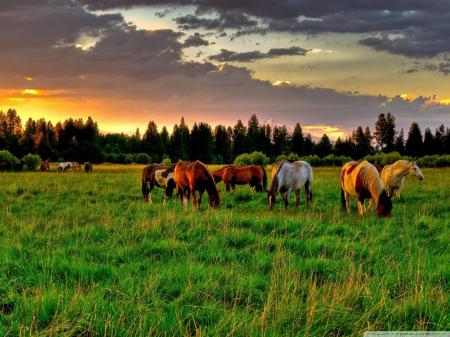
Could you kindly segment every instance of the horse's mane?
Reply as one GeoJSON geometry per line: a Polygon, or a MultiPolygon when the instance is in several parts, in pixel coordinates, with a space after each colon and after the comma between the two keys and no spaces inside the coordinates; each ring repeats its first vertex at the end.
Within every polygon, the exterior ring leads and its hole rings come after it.
{"type": "Polygon", "coordinates": [[[273,175],[273,177],[269,190],[271,192],[275,192],[277,191],[279,187],[279,183],[278,174],[285,163],[289,161],[286,160],[284,160],[280,163],[276,165],[278,165],[275,175],[273,175]]]}

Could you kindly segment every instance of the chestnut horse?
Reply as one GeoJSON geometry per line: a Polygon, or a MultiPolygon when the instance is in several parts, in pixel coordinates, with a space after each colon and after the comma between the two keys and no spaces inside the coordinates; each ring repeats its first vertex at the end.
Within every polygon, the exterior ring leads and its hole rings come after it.
{"type": "Polygon", "coordinates": [[[258,192],[266,190],[267,184],[267,175],[265,170],[262,166],[254,165],[247,166],[240,167],[230,166],[226,166],[226,167],[214,172],[213,175],[217,181],[217,176],[222,172],[221,178],[226,186],[226,190],[229,191],[232,189],[235,190],[235,185],[243,185],[248,184],[258,192]]]}
{"type": "Polygon", "coordinates": [[[152,203],[151,192],[155,186],[165,189],[164,198],[164,203],[168,198],[172,196],[174,187],[176,187],[173,178],[173,172],[175,165],[169,166],[162,164],[151,164],[143,168],[142,175],[142,190],[144,201],[152,203]]]}
{"type": "Polygon", "coordinates": [[[205,164],[199,161],[192,162],[181,162],[176,164],[174,171],[174,178],[177,188],[177,192],[183,205],[186,205],[190,196],[192,197],[192,202],[195,208],[199,210],[203,193],[206,191],[209,197],[209,206],[213,208],[220,208],[220,197],[213,176],[208,170],[205,164]],[[199,192],[198,198],[196,198],[195,191],[199,192]]]}
{"type": "Polygon", "coordinates": [[[93,165],[92,162],[88,161],[89,162],[85,162],[84,167],[86,173],[92,173],[93,169],[93,165]]]}
{"type": "Polygon", "coordinates": [[[232,167],[232,165],[226,165],[221,168],[213,172],[212,171],[212,175],[214,179],[216,184],[222,181],[223,179],[223,175],[225,171],[228,167],[232,167]]]}
{"type": "Polygon", "coordinates": [[[50,165],[48,160],[43,161],[40,165],[40,171],[42,172],[50,170],[50,165]]]}

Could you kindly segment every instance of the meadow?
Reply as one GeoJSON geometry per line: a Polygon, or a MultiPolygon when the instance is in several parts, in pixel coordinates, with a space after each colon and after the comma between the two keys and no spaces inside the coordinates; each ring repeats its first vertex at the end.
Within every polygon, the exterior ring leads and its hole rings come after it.
{"type": "Polygon", "coordinates": [[[315,168],[313,207],[306,207],[303,193],[300,209],[293,209],[293,195],[290,209],[285,211],[279,199],[274,211],[267,210],[265,194],[252,192],[249,187],[240,187],[228,194],[221,182],[222,209],[207,209],[207,197],[198,213],[189,205],[185,209],[175,197],[162,206],[163,190],[154,189],[152,205],[143,203],[140,188],[140,173],[143,165],[96,165],[92,174],[81,172],[30,172],[0,173],[0,336],[7,336],[301,336],[361,336],[365,330],[449,330],[450,229],[450,169],[424,169],[424,182],[408,178],[400,199],[395,200],[392,219],[382,219],[374,214],[360,219],[354,199],[352,213],[349,217],[340,208],[339,168],[315,168]]]}

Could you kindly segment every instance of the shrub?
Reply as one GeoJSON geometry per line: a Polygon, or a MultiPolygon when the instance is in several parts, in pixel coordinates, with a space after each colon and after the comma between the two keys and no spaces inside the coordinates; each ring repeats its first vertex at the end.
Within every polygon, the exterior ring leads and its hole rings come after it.
{"type": "Polygon", "coordinates": [[[31,171],[35,171],[38,166],[42,161],[41,157],[38,155],[29,153],[23,157],[22,160],[23,163],[27,170],[31,171]]]}
{"type": "Polygon", "coordinates": [[[276,162],[282,161],[283,160],[287,160],[292,162],[300,160],[300,156],[297,154],[292,152],[287,155],[285,154],[280,155],[276,157],[276,162]]]}
{"type": "Polygon", "coordinates": [[[142,164],[149,164],[151,161],[151,157],[146,153],[138,153],[137,155],[136,153],[135,160],[136,162],[142,164]]]}
{"type": "Polygon", "coordinates": [[[117,154],[113,153],[107,153],[105,157],[105,161],[111,163],[117,163],[117,154]]]}
{"type": "Polygon", "coordinates": [[[18,166],[20,164],[20,160],[8,151],[6,150],[1,150],[0,153],[0,170],[11,170],[18,166]]]}
{"type": "Polygon", "coordinates": [[[126,164],[130,164],[134,162],[135,158],[134,154],[126,154],[124,159],[124,163],[126,164]]]}
{"type": "Polygon", "coordinates": [[[171,165],[172,163],[170,158],[165,158],[162,160],[162,164],[167,165],[171,165]]]}
{"type": "Polygon", "coordinates": [[[262,165],[264,166],[268,164],[269,160],[269,158],[263,153],[261,152],[255,151],[251,153],[244,153],[240,155],[235,158],[234,164],[238,166],[251,165],[262,165]]]}

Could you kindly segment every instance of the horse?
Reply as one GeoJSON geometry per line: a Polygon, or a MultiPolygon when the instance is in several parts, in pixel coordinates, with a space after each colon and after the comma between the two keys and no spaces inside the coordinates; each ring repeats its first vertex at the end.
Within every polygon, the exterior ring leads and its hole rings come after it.
{"type": "Polygon", "coordinates": [[[341,200],[342,206],[348,215],[350,211],[350,197],[357,197],[359,213],[362,217],[367,213],[364,205],[364,199],[369,199],[368,211],[370,211],[373,205],[376,204],[376,211],[379,216],[384,217],[391,217],[392,203],[385,189],[378,172],[375,166],[366,161],[354,161],[344,164],[341,170],[341,200]]]}
{"type": "Polygon", "coordinates": [[[183,162],[177,163],[174,169],[174,178],[177,188],[177,193],[182,204],[186,205],[190,196],[192,197],[193,206],[198,210],[200,209],[201,199],[204,192],[207,191],[209,198],[209,206],[213,208],[220,208],[221,204],[220,200],[220,196],[215,183],[213,176],[208,170],[205,164],[199,161],[195,161],[193,162],[183,162]],[[200,192],[198,198],[196,198],[196,191],[200,192]]]}
{"type": "Polygon", "coordinates": [[[235,185],[244,185],[248,184],[258,192],[266,190],[267,184],[267,175],[265,170],[262,166],[254,165],[247,166],[237,167],[233,166],[229,166],[224,169],[222,175],[222,179],[226,187],[226,191],[235,190],[235,185]]]}
{"type": "Polygon", "coordinates": [[[81,171],[81,165],[77,162],[71,162],[71,167],[73,171],[81,171]]]}
{"type": "Polygon", "coordinates": [[[226,165],[221,168],[213,172],[212,171],[212,175],[214,179],[216,184],[222,181],[223,179],[223,175],[225,171],[226,168],[231,167],[233,167],[230,165],[226,165]]]}
{"type": "Polygon", "coordinates": [[[169,166],[162,164],[151,164],[143,168],[142,175],[142,190],[144,201],[152,203],[151,191],[153,190],[154,186],[165,189],[164,198],[164,204],[168,198],[172,196],[174,188],[176,187],[173,178],[173,172],[175,165],[169,166]]]}
{"type": "Polygon", "coordinates": [[[313,201],[312,187],[313,179],[313,170],[309,163],[302,161],[296,161],[292,163],[288,161],[283,161],[275,166],[272,172],[272,181],[267,194],[267,201],[269,209],[272,209],[276,201],[276,195],[279,191],[284,201],[285,209],[287,209],[290,195],[292,190],[295,192],[296,201],[295,205],[296,209],[299,205],[300,197],[300,189],[305,185],[306,203],[308,204],[313,201]]]}
{"type": "Polygon", "coordinates": [[[71,170],[72,166],[71,162],[62,162],[60,163],[59,163],[57,168],[57,172],[66,172],[67,170],[71,170]]]}
{"type": "Polygon", "coordinates": [[[400,194],[403,188],[404,182],[407,175],[416,176],[421,182],[424,178],[423,174],[417,165],[415,159],[413,161],[399,160],[394,163],[390,165],[386,165],[383,169],[381,173],[381,178],[389,197],[400,197],[400,194]]]}
{"type": "Polygon", "coordinates": [[[40,171],[43,172],[50,170],[50,165],[48,160],[44,160],[46,161],[41,162],[40,167],[40,171]]]}
{"type": "Polygon", "coordinates": [[[92,173],[93,169],[93,165],[92,162],[88,162],[90,161],[86,162],[85,161],[84,168],[85,172],[88,173],[92,173]]]}

